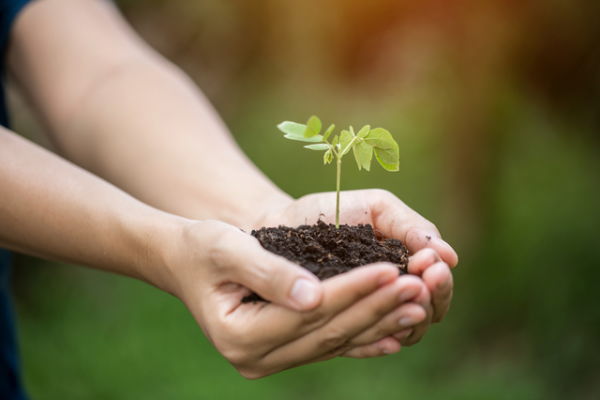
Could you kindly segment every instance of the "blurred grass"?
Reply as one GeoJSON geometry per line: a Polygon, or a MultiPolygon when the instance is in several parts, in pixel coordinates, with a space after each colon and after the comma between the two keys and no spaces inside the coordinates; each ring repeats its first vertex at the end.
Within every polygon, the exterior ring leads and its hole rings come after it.
{"type": "MultiPolygon", "coordinates": [[[[263,0],[249,4],[153,0],[149,2],[120,1],[128,18],[147,40],[192,75],[215,103],[243,150],[272,180],[294,196],[334,189],[334,168],[321,166],[320,156],[282,138],[274,126],[283,119],[304,120],[315,112],[327,123],[383,126],[391,130],[400,143],[401,171],[392,175],[375,166],[371,173],[359,172],[351,162],[344,164],[343,189],[386,188],[438,225],[445,238],[457,247],[462,261],[455,274],[455,300],[446,321],[434,326],[422,342],[394,356],[368,360],[340,359],[299,368],[257,381],[244,381],[212,348],[183,306],[175,299],[141,283],[125,278],[20,256],[16,270],[16,292],[26,384],[35,399],[215,398],[280,399],[328,398],[527,399],[595,399],[600,391],[600,310],[596,296],[600,262],[597,230],[600,225],[599,91],[600,87],[596,4],[533,1],[524,6],[512,2],[464,1],[445,8],[434,2],[412,4],[382,0],[366,3],[352,1],[304,2],[291,6],[263,0]],[[361,19],[347,30],[347,18],[361,19]]],[[[32,121],[23,116],[18,126],[29,127],[32,121]]]]}

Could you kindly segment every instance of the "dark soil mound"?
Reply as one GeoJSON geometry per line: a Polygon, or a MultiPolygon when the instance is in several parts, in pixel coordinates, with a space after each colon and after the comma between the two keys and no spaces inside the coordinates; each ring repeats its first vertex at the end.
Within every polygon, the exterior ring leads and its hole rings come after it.
{"type": "MultiPolygon", "coordinates": [[[[322,280],[350,270],[356,267],[376,262],[386,261],[396,264],[400,274],[406,273],[408,258],[408,250],[401,241],[394,239],[388,239],[378,236],[370,225],[360,225],[356,226],[342,225],[337,230],[333,224],[328,224],[320,221],[315,225],[302,225],[297,228],[293,228],[282,226],[275,228],[262,228],[251,232],[265,249],[282,256],[306,268],[322,280]]],[[[247,302],[263,300],[258,295],[253,294],[245,297],[242,301],[247,302]]]]}

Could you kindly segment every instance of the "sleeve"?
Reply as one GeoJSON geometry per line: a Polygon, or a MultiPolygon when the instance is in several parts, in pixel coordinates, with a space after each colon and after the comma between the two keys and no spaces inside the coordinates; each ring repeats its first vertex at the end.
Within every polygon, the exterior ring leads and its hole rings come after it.
{"type": "Polygon", "coordinates": [[[0,0],[0,56],[4,59],[8,45],[10,33],[14,22],[17,16],[24,6],[31,2],[31,0],[0,0]]]}

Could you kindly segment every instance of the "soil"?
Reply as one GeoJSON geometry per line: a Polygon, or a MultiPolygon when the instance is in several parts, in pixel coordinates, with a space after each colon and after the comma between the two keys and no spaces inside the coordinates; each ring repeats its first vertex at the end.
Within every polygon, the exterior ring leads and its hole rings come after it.
{"type": "MultiPolygon", "coordinates": [[[[338,230],[334,225],[318,221],[317,225],[302,225],[296,228],[281,226],[277,227],[263,228],[251,232],[252,236],[256,237],[264,248],[302,266],[323,280],[366,264],[384,261],[396,264],[401,275],[407,273],[408,251],[404,244],[399,240],[385,238],[373,229],[371,225],[359,225],[355,226],[341,225],[338,230]]],[[[248,302],[263,301],[261,297],[254,293],[243,298],[241,302],[248,302]]]]}

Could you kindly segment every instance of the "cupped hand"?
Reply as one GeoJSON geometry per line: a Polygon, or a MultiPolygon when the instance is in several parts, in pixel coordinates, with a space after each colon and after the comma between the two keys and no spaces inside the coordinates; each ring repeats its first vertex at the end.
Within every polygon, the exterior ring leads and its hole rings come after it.
{"type": "MultiPolygon", "coordinates": [[[[404,345],[414,344],[422,337],[430,322],[440,322],[447,313],[452,297],[453,281],[450,269],[457,265],[458,257],[453,248],[443,240],[436,226],[413,210],[390,192],[378,189],[368,190],[346,191],[341,193],[340,206],[340,222],[352,225],[357,224],[370,224],[385,237],[398,239],[405,243],[411,254],[408,267],[409,272],[422,278],[431,294],[431,306],[423,323],[407,338],[404,333],[396,334],[396,339],[401,338],[404,345]]],[[[335,219],[335,192],[308,195],[293,201],[283,201],[276,206],[269,208],[255,226],[266,226],[312,224],[320,219],[325,222],[333,223],[335,219]]]]}
{"type": "Polygon", "coordinates": [[[244,377],[259,378],[285,369],[342,355],[357,357],[369,357],[397,352],[400,345],[391,335],[407,335],[426,318],[427,311],[423,308],[429,303],[428,291],[420,278],[409,275],[398,277],[396,266],[383,263],[357,269],[321,282],[312,274],[295,264],[262,248],[256,239],[236,228],[217,221],[190,222],[185,225],[165,261],[172,277],[174,294],[184,302],[218,351],[225,356],[244,377]],[[242,303],[241,299],[252,290],[271,302],[242,303]]]}

